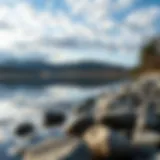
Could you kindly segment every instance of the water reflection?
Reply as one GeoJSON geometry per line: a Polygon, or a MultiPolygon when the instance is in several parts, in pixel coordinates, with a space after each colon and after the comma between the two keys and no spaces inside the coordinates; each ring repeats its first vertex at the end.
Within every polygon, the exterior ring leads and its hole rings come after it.
{"type": "Polygon", "coordinates": [[[77,102],[78,103],[92,96],[95,96],[104,92],[113,90],[118,89],[118,86],[124,82],[125,83],[127,82],[125,81],[121,82],[113,84],[109,84],[101,86],[95,86],[93,87],[87,86],[61,85],[52,85],[44,87],[37,87],[17,86],[13,86],[7,87],[3,85],[0,86],[0,131],[4,131],[5,139],[13,138],[12,136],[12,132],[11,132],[16,124],[23,120],[24,121],[30,121],[34,122],[37,126],[43,130],[40,124],[41,124],[42,112],[48,108],[52,108],[70,113],[71,109],[77,106],[77,102]]]}

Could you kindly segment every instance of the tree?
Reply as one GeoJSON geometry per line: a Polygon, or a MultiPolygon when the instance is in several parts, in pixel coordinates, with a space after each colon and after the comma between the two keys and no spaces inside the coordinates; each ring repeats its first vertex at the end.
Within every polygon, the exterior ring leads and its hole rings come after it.
{"type": "Polygon", "coordinates": [[[145,72],[151,72],[156,71],[160,72],[160,35],[159,37],[155,37],[147,42],[148,43],[145,43],[140,52],[141,55],[140,64],[137,68],[133,69],[131,73],[134,75],[141,74],[145,72]]]}

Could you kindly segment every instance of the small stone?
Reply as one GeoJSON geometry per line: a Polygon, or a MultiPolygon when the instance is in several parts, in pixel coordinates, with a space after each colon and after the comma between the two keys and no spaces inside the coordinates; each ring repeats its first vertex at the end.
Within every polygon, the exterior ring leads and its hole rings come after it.
{"type": "Polygon", "coordinates": [[[19,125],[18,125],[15,130],[14,132],[15,134],[16,135],[20,137],[24,137],[33,133],[34,133],[35,129],[35,128],[32,123],[24,123],[19,125]]]}
{"type": "Polygon", "coordinates": [[[66,115],[65,114],[61,112],[52,111],[48,111],[44,113],[44,123],[43,123],[45,127],[48,127],[46,128],[51,127],[58,125],[60,125],[64,123],[66,119],[66,115]]]}

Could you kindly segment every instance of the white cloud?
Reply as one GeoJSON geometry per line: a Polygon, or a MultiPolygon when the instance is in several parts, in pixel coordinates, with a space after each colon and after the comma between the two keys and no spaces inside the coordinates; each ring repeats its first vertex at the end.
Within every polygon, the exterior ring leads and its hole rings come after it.
{"type": "Polygon", "coordinates": [[[131,7],[137,0],[117,0],[115,3],[115,9],[119,10],[131,7]]]}
{"type": "Polygon", "coordinates": [[[114,47],[114,44],[113,45],[109,45],[111,50],[111,48],[117,48],[118,46],[120,47],[120,44],[124,46],[126,45],[126,40],[130,40],[131,36],[129,34],[133,34],[132,37],[134,34],[133,30],[129,33],[120,33],[124,26],[120,24],[118,24],[114,19],[113,21],[112,15],[118,11],[131,7],[136,1],[134,0],[84,0],[80,1],[72,0],[66,0],[71,9],[73,16],[80,15],[81,15],[84,21],[85,28],[87,28],[87,26],[91,26],[92,31],[97,40],[98,41],[107,45],[107,43],[111,43],[115,43],[115,45],[119,45],[116,47],[114,47]],[[110,34],[110,31],[117,30],[118,28],[119,32],[115,35],[114,36],[110,34]],[[77,9],[78,6],[82,6],[80,7],[77,9]],[[128,34],[128,38],[127,37],[128,34]]]}
{"type": "Polygon", "coordinates": [[[128,7],[132,6],[137,0],[83,0],[79,1],[75,0],[66,0],[67,5],[71,8],[71,13],[76,15],[80,14],[85,16],[89,16],[90,13],[90,17],[99,18],[100,18],[108,14],[114,13],[116,9],[118,10],[127,8],[128,7]]]}
{"type": "Polygon", "coordinates": [[[147,28],[153,25],[153,24],[158,17],[160,18],[160,7],[156,6],[155,7],[151,6],[152,7],[142,8],[141,8],[135,11],[135,10],[130,14],[127,16],[126,21],[127,22],[133,25],[135,25],[139,27],[145,27],[143,28],[147,27],[147,28]]]}
{"type": "Polygon", "coordinates": [[[87,24],[94,25],[96,25],[103,22],[106,18],[111,12],[112,8],[112,0],[79,0],[81,1],[73,0],[66,0],[66,2],[70,9],[72,16],[77,16],[77,15],[82,17],[83,21],[87,24]]]}
{"type": "Polygon", "coordinates": [[[58,12],[57,14],[53,15],[49,12],[40,12],[35,10],[32,6],[27,3],[20,3],[12,8],[8,6],[4,5],[1,5],[2,10],[0,10],[0,22],[4,22],[11,26],[11,29],[6,29],[4,32],[1,28],[0,32],[0,36],[3,37],[3,41],[0,42],[0,49],[9,48],[13,49],[12,48],[14,44],[17,45],[17,43],[26,43],[38,41],[38,40],[44,38],[42,37],[58,38],[62,38],[71,37],[87,39],[93,39],[94,35],[92,31],[86,26],[85,26],[81,23],[75,23],[66,15],[62,12],[58,12]]]}
{"type": "MultiPolygon", "coordinates": [[[[72,14],[68,14],[61,10],[52,13],[48,10],[44,11],[39,11],[32,5],[26,2],[16,4],[12,6],[4,4],[0,4],[0,37],[2,37],[3,41],[0,41],[0,50],[9,51],[14,55],[18,57],[46,57],[46,59],[49,57],[53,57],[54,54],[65,52],[65,50],[61,51],[60,52],[59,48],[71,47],[76,48],[80,44],[79,48],[93,48],[98,50],[102,48],[109,52],[112,50],[122,52],[126,52],[132,48],[136,50],[139,46],[143,37],[144,37],[146,33],[152,35],[154,31],[154,26],[150,25],[156,18],[159,14],[158,7],[151,7],[144,9],[139,9],[126,15],[128,16],[124,18],[124,23],[120,24],[115,21],[111,15],[119,10],[132,6],[134,0],[115,0],[117,1],[109,0],[83,0],[79,1],[75,0],[66,0],[67,4],[72,8],[72,14]],[[144,31],[137,32],[136,30],[132,30],[130,26],[137,26],[142,27],[144,31]],[[8,26],[5,30],[3,29],[5,25],[8,26]],[[79,15],[82,18],[78,19],[77,15],[79,15]],[[138,22],[137,19],[141,19],[138,22]],[[72,19],[76,19],[75,21],[72,19]]],[[[69,60],[69,57],[67,60],[66,56],[59,56],[54,60],[60,63],[69,60]]],[[[78,57],[72,55],[74,60],[78,57]]],[[[87,53],[82,53],[82,57],[86,57],[83,55],[87,53]]],[[[70,54],[67,52],[68,56],[70,54]]]]}
{"type": "Polygon", "coordinates": [[[68,5],[68,6],[72,8],[71,12],[74,14],[82,14],[83,12],[83,11],[87,10],[89,4],[90,4],[88,0],[83,0],[79,1],[75,0],[66,0],[66,2],[68,5]]]}
{"type": "Polygon", "coordinates": [[[124,9],[128,8],[134,4],[137,0],[79,0],[81,1],[73,0],[66,0],[67,5],[70,7],[71,14],[75,16],[80,15],[84,18],[83,19],[92,24],[95,24],[102,23],[102,21],[105,21],[108,17],[112,16],[112,14],[123,9],[124,9]]]}

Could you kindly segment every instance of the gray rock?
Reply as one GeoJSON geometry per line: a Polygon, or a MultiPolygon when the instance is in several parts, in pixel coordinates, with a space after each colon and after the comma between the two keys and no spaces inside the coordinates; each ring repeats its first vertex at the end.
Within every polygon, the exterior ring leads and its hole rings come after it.
{"type": "Polygon", "coordinates": [[[86,115],[83,115],[76,117],[73,119],[67,124],[66,123],[65,130],[67,135],[81,137],[88,128],[94,124],[95,124],[95,121],[93,117],[85,114],[86,115]]]}
{"type": "Polygon", "coordinates": [[[90,97],[92,98],[89,98],[83,102],[78,106],[77,106],[75,110],[74,108],[73,114],[79,115],[82,114],[86,114],[86,113],[90,114],[94,108],[96,99],[95,97],[90,97]]]}
{"type": "Polygon", "coordinates": [[[61,125],[65,122],[66,118],[66,115],[62,112],[60,112],[49,110],[44,113],[43,121],[44,119],[43,125],[48,128],[48,127],[52,127],[57,125],[61,125]]]}

